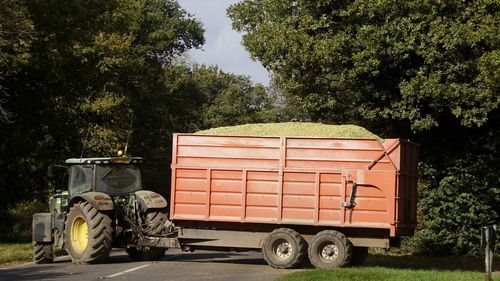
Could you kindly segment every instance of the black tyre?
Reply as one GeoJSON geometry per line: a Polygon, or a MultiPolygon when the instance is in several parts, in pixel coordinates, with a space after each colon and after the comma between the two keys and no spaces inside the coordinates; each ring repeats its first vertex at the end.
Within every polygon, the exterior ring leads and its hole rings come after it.
{"type": "Polygon", "coordinates": [[[33,262],[37,264],[52,263],[53,261],[53,246],[51,242],[34,242],[33,247],[33,262]]]}
{"type": "Polygon", "coordinates": [[[112,234],[113,236],[112,220],[106,215],[92,207],[89,202],[79,202],[72,206],[67,218],[65,230],[65,241],[66,249],[73,262],[78,264],[93,263],[102,263],[108,258],[112,247],[112,234]]]}
{"type": "Polygon", "coordinates": [[[150,209],[145,212],[144,217],[143,231],[146,235],[150,235],[155,236],[160,235],[165,228],[165,223],[168,219],[166,211],[163,209],[150,209]]]}
{"type": "Polygon", "coordinates": [[[353,266],[358,266],[363,265],[367,258],[368,254],[368,247],[353,247],[352,252],[352,256],[350,265],[353,266]]]}
{"type": "Polygon", "coordinates": [[[135,261],[152,261],[161,259],[165,254],[166,248],[148,247],[137,248],[135,247],[127,247],[126,251],[131,259],[135,261]]]}
{"type": "Polygon", "coordinates": [[[332,230],[327,230],[318,233],[310,243],[308,251],[310,262],[317,268],[334,268],[346,266],[350,264],[352,256],[352,245],[342,233],[332,230]]]}
{"type": "Polygon", "coordinates": [[[295,268],[302,264],[306,256],[307,243],[297,232],[291,229],[281,228],[273,231],[267,236],[264,242],[263,249],[262,249],[264,257],[267,263],[274,268],[284,269],[295,268]]]}

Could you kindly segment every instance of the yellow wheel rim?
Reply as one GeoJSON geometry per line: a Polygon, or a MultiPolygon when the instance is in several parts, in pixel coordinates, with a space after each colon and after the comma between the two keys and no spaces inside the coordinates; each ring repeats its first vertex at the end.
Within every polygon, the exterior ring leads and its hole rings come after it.
{"type": "Polygon", "coordinates": [[[71,239],[74,250],[78,252],[78,253],[82,253],[86,248],[88,243],[88,227],[87,223],[84,218],[80,217],[77,217],[73,222],[71,228],[71,239]]]}

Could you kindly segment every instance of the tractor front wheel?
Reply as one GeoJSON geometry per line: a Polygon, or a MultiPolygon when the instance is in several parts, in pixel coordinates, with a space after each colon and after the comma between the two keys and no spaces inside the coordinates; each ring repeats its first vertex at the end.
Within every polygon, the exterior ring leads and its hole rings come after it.
{"type": "Polygon", "coordinates": [[[112,247],[112,233],[113,235],[112,221],[109,217],[91,206],[89,202],[78,202],[72,206],[67,218],[65,230],[65,242],[67,250],[74,264],[81,264],[102,263],[108,258],[112,247]]]}

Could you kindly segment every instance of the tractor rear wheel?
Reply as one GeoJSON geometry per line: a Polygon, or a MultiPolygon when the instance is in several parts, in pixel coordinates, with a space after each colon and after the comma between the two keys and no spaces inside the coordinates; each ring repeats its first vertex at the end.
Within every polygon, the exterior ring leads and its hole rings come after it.
{"type": "Polygon", "coordinates": [[[34,263],[39,264],[48,263],[52,263],[53,261],[53,246],[51,242],[34,242],[33,247],[33,259],[34,263]]]}
{"type": "Polygon", "coordinates": [[[167,249],[166,248],[148,247],[127,247],[126,251],[131,259],[135,261],[151,261],[158,260],[164,256],[167,249]]]}
{"type": "Polygon", "coordinates": [[[113,231],[112,224],[112,220],[105,214],[92,207],[89,202],[78,202],[72,206],[67,218],[65,230],[65,242],[67,250],[71,258],[73,263],[80,264],[102,263],[108,258],[112,247],[112,237],[113,231]]]}

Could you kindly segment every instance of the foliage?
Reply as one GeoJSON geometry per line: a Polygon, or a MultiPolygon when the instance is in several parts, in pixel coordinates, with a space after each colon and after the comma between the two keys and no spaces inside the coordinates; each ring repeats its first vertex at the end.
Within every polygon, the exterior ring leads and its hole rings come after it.
{"type": "Polygon", "coordinates": [[[483,125],[487,121],[489,112],[499,107],[500,99],[498,93],[500,82],[499,70],[500,22],[498,2],[483,0],[462,2],[456,1],[412,1],[396,2],[388,0],[378,1],[328,1],[314,2],[302,0],[293,2],[268,0],[245,0],[230,7],[228,11],[235,29],[244,32],[243,44],[251,54],[276,75],[279,85],[292,94],[299,97],[314,121],[336,122],[341,121],[375,121],[409,120],[412,130],[422,130],[438,126],[444,117],[451,116],[467,127],[483,125]]]}
{"type": "Polygon", "coordinates": [[[46,198],[42,200],[34,198],[36,199],[24,200],[16,203],[11,207],[4,210],[0,210],[0,220],[3,222],[0,226],[0,241],[7,242],[24,242],[31,241],[32,214],[39,212],[44,212],[48,211],[48,204],[46,198]]]}
{"type": "Polygon", "coordinates": [[[3,86],[5,80],[16,73],[24,65],[28,62],[30,57],[29,48],[35,35],[35,31],[32,22],[29,17],[27,10],[19,0],[5,0],[0,3],[0,122],[11,122],[14,114],[3,108],[1,104],[6,102],[8,97],[8,89],[3,86]]]}
{"type": "Polygon", "coordinates": [[[171,149],[171,136],[173,132],[190,132],[214,126],[268,121],[275,117],[268,109],[273,105],[262,85],[254,85],[248,77],[224,73],[215,67],[195,66],[191,67],[177,63],[180,56],[190,49],[199,47],[204,43],[202,23],[184,11],[175,0],[126,0],[98,1],[94,0],[62,1],[21,1],[9,0],[0,4],[7,9],[0,11],[0,26],[19,26],[19,35],[14,37],[1,37],[0,46],[2,68],[4,63],[13,70],[0,77],[0,85],[9,91],[9,109],[17,115],[11,124],[0,124],[0,191],[4,195],[0,199],[1,206],[13,206],[19,201],[32,198],[45,198],[50,186],[45,175],[46,167],[72,157],[109,156],[129,139],[129,154],[145,157],[143,175],[145,188],[157,190],[164,194],[168,192],[171,149]]]}
{"type": "MultiPolygon", "coordinates": [[[[164,71],[174,56],[203,43],[203,30],[200,23],[186,13],[177,2],[171,0],[151,1],[142,0],[108,1],[28,1],[24,3],[37,34],[29,49],[29,62],[15,75],[11,75],[4,85],[10,94],[9,106],[17,115],[13,124],[0,124],[0,153],[1,157],[0,190],[6,195],[0,199],[1,204],[35,196],[46,189],[44,170],[48,164],[80,155],[83,143],[87,149],[83,155],[108,155],[118,146],[124,144],[131,118],[135,118],[135,136],[155,139],[149,145],[167,150],[170,131],[163,119],[169,108],[167,93],[164,89],[164,71]]],[[[142,142],[134,142],[137,154],[147,151],[144,156],[157,156],[158,151],[147,149],[142,142]]],[[[167,154],[163,154],[161,160],[164,164],[162,168],[168,167],[167,154]]]]}
{"type": "Polygon", "coordinates": [[[195,65],[191,67],[184,65],[178,65],[165,71],[169,82],[166,86],[171,92],[173,97],[170,101],[174,107],[173,115],[177,116],[175,124],[183,124],[190,132],[215,127],[256,122],[267,122],[275,120],[275,113],[277,109],[274,98],[270,96],[264,87],[259,84],[254,85],[248,77],[224,72],[220,70],[215,66],[195,65]]]}
{"type": "Polygon", "coordinates": [[[500,180],[498,173],[500,166],[498,159],[500,144],[498,140],[500,132],[498,128],[494,130],[488,130],[486,134],[460,143],[464,153],[450,162],[432,167],[421,167],[428,173],[423,175],[423,181],[421,185],[421,199],[419,204],[421,225],[414,240],[413,250],[417,253],[430,254],[443,252],[461,254],[476,254],[481,253],[480,244],[480,230],[482,226],[498,223],[500,219],[500,180]]]}

